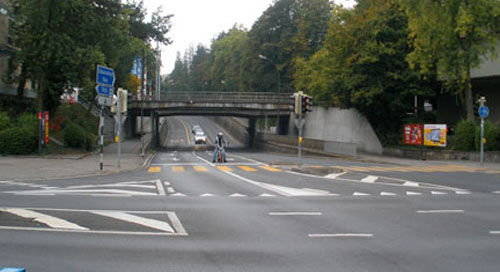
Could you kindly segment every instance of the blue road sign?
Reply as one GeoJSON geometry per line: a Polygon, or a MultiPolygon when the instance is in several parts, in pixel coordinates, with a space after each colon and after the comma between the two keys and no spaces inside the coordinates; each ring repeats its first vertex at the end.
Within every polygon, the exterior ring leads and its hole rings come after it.
{"type": "Polygon", "coordinates": [[[112,96],[113,94],[113,88],[109,86],[107,86],[97,85],[95,89],[96,89],[98,95],[103,96],[112,96]]]}
{"type": "Polygon", "coordinates": [[[115,74],[113,69],[104,66],[98,65],[97,64],[96,75],[96,82],[98,85],[113,86],[115,82],[115,74]]]}
{"type": "Polygon", "coordinates": [[[480,108],[479,106],[478,112],[480,117],[483,118],[487,118],[489,115],[489,108],[486,106],[481,106],[480,108]]]}

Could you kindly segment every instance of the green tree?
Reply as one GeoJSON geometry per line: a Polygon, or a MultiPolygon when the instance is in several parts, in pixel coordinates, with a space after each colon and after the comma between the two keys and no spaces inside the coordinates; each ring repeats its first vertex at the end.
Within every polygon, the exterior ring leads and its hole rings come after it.
{"type": "Polygon", "coordinates": [[[440,80],[444,81],[449,89],[454,91],[461,99],[465,108],[467,120],[474,120],[472,89],[471,91],[471,69],[479,65],[483,57],[494,53],[496,42],[500,36],[500,6],[498,0],[447,0],[443,1],[427,0],[414,1],[410,0],[401,0],[409,18],[409,38],[413,46],[413,50],[408,56],[408,60],[412,67],[418,70],[424,75],[437,74],[440,80]]]}
{"type": "Polygon", "coordinates": [[[423,81],[419,79],[419,74],[411,70],[405,58],[412,51],[407,42],[408,29],[407,24],[407,17],[394,0],[370,0],[358,6],[353,10],[347,10],[336,6],[332,14],[324,47],[308,59],[303,58],[296,61],[295,85],[296,89],[311,93],[319,103],[328,106],[332,105],[345,108],[354,107],[367,116],[379,134],[397,131],[400,127],[401,121],[410,110],[412,106],[412,99],[415,94],[421,95],[432,96],[432,82],[423,81]]]}

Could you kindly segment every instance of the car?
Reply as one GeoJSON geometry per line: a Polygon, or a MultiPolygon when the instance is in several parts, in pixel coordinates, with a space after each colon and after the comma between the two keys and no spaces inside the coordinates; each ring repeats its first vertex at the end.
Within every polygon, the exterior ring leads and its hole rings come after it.
{"type": "Polygon", "coordinates": [[[192,134],[195,134],[200,131],[202,132],[201,127],[198,125],[194,125],[192,128],[192,134]]]}
{"type": "Polygon", "coordinates": [[[203,131],[196,131],[195,135],[194,136],[195,144],[206,144],[207,140],[207,137],[203,131]]]}

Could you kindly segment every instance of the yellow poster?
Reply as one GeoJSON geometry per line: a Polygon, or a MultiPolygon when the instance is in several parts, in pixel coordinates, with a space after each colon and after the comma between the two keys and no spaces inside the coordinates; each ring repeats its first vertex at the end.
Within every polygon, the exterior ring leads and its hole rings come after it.
{"type": "Polygon", "coordinates": [[[424,127],[424,145],[427,146],[433,146],[446,147],[447,143],[447,125],[445,124],[425,124],[424,127]]]}

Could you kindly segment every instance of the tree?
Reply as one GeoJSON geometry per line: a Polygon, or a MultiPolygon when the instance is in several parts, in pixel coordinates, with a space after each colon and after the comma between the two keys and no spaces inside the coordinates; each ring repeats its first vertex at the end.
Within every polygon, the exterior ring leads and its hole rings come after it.
{"type": "Polygon", "coordinates": [[[415,94],[432,96],[432,82],[421,81],[418,73],[410,69],[406,59],[411,50],[407,42],[408,29],[406,16],[395,0],[370,0],[352,10],[347,10],[337,6],[333,11],[329,25],[325,43],[321,49],[309,58],[300,58],[296,60],[297,68],[294,81],[296,89],[311,93],[319,103],[328,106],[332,105],[344,108],[354,107],[367,116],[378,132],[393,132],[398,130],[402,120],[412,107],[412,98],[415,94]]]}
{"type": "Polygon", "coordinates": [[[448,89],[459,95],[465,107],[466,116],[469,121],[474,119],[472,90],[471,89],[471,69],[478,66],[483,58],[494,53],[496,42],[500,36],[500,6],[497,0],[447,0],[443,1],[427,0],[414,1],[410,0],[401,0],[409,19],[409,38],[413,46],[413,50],[408,56],[408,60],[412,67],[426,75],[436,73],[439,79],[445,82],[448,89]]]}

